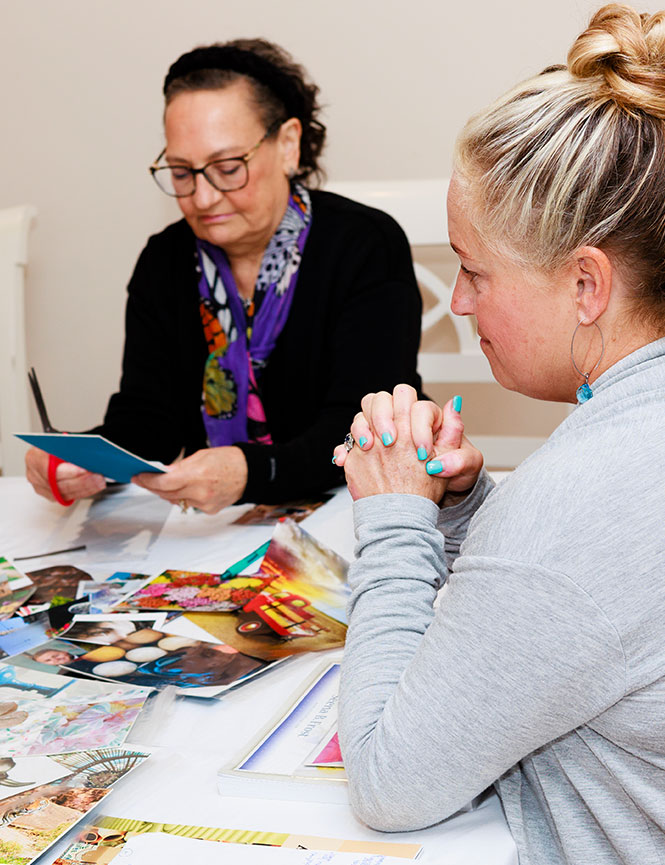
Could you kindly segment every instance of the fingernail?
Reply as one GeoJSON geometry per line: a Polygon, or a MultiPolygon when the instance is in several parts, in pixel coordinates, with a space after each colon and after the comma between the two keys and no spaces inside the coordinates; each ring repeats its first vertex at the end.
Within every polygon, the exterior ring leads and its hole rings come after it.
{"type": "Polygon", "coordinates": [[[332,464],[336,464],[336,457],[337,456],[333,455],[332,460],[332,464]]]}
{"type": "Polygon", "coordinates": [[[428,451],[423,446],[419,446],[417,450],[417,456],[418,460],[422,461],[426,460],[428,455],[428,451]]]}
{"type": "Polygon", "coordinates": [[[455,412],[460,413],[462,406],[462,396],[456,395],[453,399],[452,403],[452,407],[455,412]]]}
{"type": "Polygon", "coordinates": [[[438,474],[443,471],[443,467],[442,463],[438,460],[432,460],[426,464],[426,472],[430,475],[438,474]]]}
{"type": "Polygon", "coordinates": [[[367,438],[363,436],[361,436],[358,443],[361,449],[364,448],[367,443],[367,438]]]}
{"type": "Polygon", "coordinates": [[[388,446],[392,444],[393,442],[393,436],[388,432],[386,432],[382,434],[381,438],[384,445],[384,446],[388,446]]]}

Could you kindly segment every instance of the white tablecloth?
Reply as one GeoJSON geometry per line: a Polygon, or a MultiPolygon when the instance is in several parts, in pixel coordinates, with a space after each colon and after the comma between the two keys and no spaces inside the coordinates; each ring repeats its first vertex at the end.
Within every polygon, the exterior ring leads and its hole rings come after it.
{"type": "MultiPolygon", "coordinates": [[[[356,820],[347,805],[219,795],[216,771],[252,740],[322,661],[322,654],[298,657],[214,701],[183,697],[163,702],[160,718],[149,715],[132,730],[131,742],[149,747],[153,756],[121,783],[100,806],[101,813],[147,820],[363,839],[399,840],[424,844],[420,862],[441,865],[517,865],[517,854],[496,796],[492,794],[477,810],[464,813],[426,830],[392,835],[377,834],[356,820]]],[[[17,562],[24,571],[55,564],[72,564],[102,579],[115,570],[156,573],[165,568],[201,569],[219,572],[271,536],[271,527],[239,527],[230,524],[243,510],[233,507],[213,517],[194,512],[183,514],[148,493],[132,486],[115,488],[96,501],[83,501],[68,510],[39,498],[22,478],[0,478],[0,556],[22,557],[85,544],[85,550],[17,562]]],[[[303,528],[347,558],[352,558],[353,540],[348,494],[344,491],[302,523],[303,528]]],[[[44,856],[40,862],[51,862],[75,836],[75,831],[44,856]]]]}

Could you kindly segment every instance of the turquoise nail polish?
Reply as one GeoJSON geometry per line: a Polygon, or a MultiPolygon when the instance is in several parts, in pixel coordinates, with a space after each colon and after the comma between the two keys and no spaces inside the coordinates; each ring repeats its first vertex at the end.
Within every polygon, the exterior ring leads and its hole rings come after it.
{"type": "Polygon", "coordinates": [[[382,434],[381,438],[384,445],[384,446],[388,446],[392,444],[393,442],[393,436],[388,432],[386,432],[382,434]]]}
{"type": "Polygon", "coordinates": [[[443,464],[438,460],[432,460],[426,464],[426,472],[430,475],[439,474],[443,469],[443,464]]]}
{"type": "Polygon", "coordinates": [[[336,456],[333,456],[332,459],[332,464],[336,464],[336,456]]]}
{"type": "Polygon", "coordinates": [[[361,436],[358,443],[361,449],[367,444],[367,438],[363,436],[361,436]]]}
{"type": "Polygon", "coordinates": [[[452,403],[452,407],[455,412],[460,413],[462,406],[462,396],[456,395],[453,399],[452,403]]]}
{"type": "Polygon", "coordinates": [[[417,456],[418,460],[423,461],[427,459],[428,453],[426,449],[424,447],[420,446],[417,450],[417,456]]]}

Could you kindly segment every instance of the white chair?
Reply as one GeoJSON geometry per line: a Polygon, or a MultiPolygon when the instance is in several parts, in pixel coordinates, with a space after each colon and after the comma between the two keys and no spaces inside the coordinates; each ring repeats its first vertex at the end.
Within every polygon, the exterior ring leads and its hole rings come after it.
{"type": "Polygon", "coordinates": [[[37,210],[27,205],[0,210],[0,320],[3,325],[3,338],[0,344],[0,467],[4,475],[23,475],[25,445],[11,434],[30,430],[25,338],[24,274],[27,261],[27,244],[30,227],[37,210]]]}
{"type": "MultiPolygon", "coordinates": [[[[426,180],[368,181],[333,182],[326,185],[326,189],[389,213],[403,228],[417,257],[418,247],[435,246],[450,250],[447,228],[446,199],[449,181],[445,179],[426,180]]],[[[454,330],[458,351],[423,352],[419,353],[418,368],[426,389],[428,384],[457,383],[494,383],[489,363],[482,352],[472,318],[452,315],[450,309],[452,290],[440,277],[421,263],[415,260],[414,267],[418,284],[435,298],[435,304],[424,313],[422,323],[423,337],[442,326],[447,318],[454,330]]],[[[543,443],[545,438],[526,436],[473,435],[474,444],[483,452],[487,466],[498,468],[513,468],[543,443]]]]}

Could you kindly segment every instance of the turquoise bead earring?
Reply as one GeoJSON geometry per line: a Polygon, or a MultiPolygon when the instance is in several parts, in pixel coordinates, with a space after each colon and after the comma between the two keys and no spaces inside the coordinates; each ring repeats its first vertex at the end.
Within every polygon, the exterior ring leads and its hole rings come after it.
{"type": "Polygon", "coordinates": [[[576,335],[579,328],[585,321],[580,319],[574,330],[571,340],[570,352],[572,364],[576,372],[584,378],[584,382],[578,387],[576,393],[578,404],[582,404],[593,397],[593,392],[589,382],[589,377],[599,366],[604,355],[605,347],[604,339],[602,331],[597,323],[593,321],[593,324],[597,329],[600,335],[601,341],[601,353],[595,365],[590,371],[585,373],[577,366],[574,356],[574,344],[576,335]]]}

